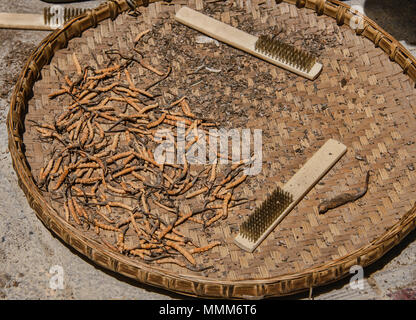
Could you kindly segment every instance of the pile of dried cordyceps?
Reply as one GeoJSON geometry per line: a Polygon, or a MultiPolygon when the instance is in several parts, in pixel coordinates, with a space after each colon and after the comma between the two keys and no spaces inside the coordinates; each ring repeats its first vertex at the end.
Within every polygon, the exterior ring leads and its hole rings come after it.
{"type": "MultiPolygon", "coordinates": [[[[160,129],[174,129],[178,120],[185,124],[186,135],[199,129],[206,133],[216,123],[198,118],[192,112],[185,96],[165,106],[161,106],[149,90],[168,77],[171,69],[164,73],[146,63],[138,50],[134,48],[136,54],[128,57],[115,50],[106,50],[109,61],[105,68],[95,69],[90,66],[82,68],[74,53],[72,59],[77,71],[76,79],[72,79],[59,70],[67,83],[58,91],[50,94],[50,99],[67,94],[73,102],[55,120],[53,124],[34,123],[41,140],[52,144],[53,153],[39,173],[38,186],[54,195],[56,200],[62,199],[66,220],[88,228],[93,227],[103,243],[112,250],[156,263],[172,263],[198,272],[207,268],[198,267],[193,255],[207,251],[220,244],[217,240],[200,247],[178,229],[186,223],[192,223],[202,228],[207,228],[219,219],[227,217],[229,209],[244,203],[246,199],[237,199],[232,191],[247,178],[242,169],[247,161],[227,165],[223,172],[219,172],[217,162],[207,165],[190,164],[185,157],[182,164],[160,164],[156,162],[152,151],[160,143],[157,136],[160,129]],[[158,75],[158,80],[142,89],[135,84],[130,71],[134,67],[145,68],[158,75]]],[[[199,141],[196,133],[193,140],[187,142],[185,149],[188,150],[199,141]]],[[[142,32],[135,40],[136,45],[146,32],[142,32]]]]}

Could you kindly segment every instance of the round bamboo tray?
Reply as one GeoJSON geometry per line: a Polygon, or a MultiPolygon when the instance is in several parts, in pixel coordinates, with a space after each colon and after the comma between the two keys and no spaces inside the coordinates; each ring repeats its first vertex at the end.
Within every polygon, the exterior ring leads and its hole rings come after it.
{"type": "Polygon", "coordinates": [[[354,30],[350,27],[353,15],[345,4],[335,0],[233,1],[212,4],[197,0],[165,2],[137,1],[139,16],[133,17],[125,13],[132,1],[118,0],[109,2],[68,22],[65,27],[50,34],[30,56],[16,84],[7,121],[10,151],[19,183],[31,206],[45,226],[73,248],[99,265],[143,283],[192,296],[236,299],[261,298],[289,295],[333,282],[349,275],[350,266],[369,266],[397,244],[416,227],[415,187],[416,183],[414,134],[416,127],[416,61],[401,44],[365,16],[363,27],[354,30]],[[201,110],[232,127],[263,128],[263,171],[242,186],[240,193],[261,202],[276,184],[283,185],[328,138],[338,139],[348,147],[348,152],[276,228],[254,253],[243,252],[233,242],[238,226],[251,211],[247,206],[231,211],[227,219],[212,226],[208,235],[194,226],[183,231],[202,244],[209,240],[220,240],[222,244],[196,259],[202,264],[214,264],[216,268],[202,272],[190,271],[175,265],[156,265],[112,251],[89,233],[64,219],[61,208],[35,185],[35,181],[48,151],[38,141],[29,120],[50,121],[64,106],[46,98],[48,94],[59,89],[58,76],[53,65],[68,74],[76,70],[70,62],[71,53],[76,52],[82,65],[92,64],[91,51],[98,55],[109,46],[123,50],[141,30],[154,29],[154,40],[142,45],[142,51],[153,55],[151,62],[165,69],[170,62],[172,74],[162,86],[189,97],[191,106],[211,106],[201,110]],[[322,73],[316,81],[308,81],[222,44],[196,44],[195,39],[198,33],[175,22],[173,16],[183,4],[254,34],[280,32],[288,41],[313,51],[324,66],[322,73]],[[321,200],[361,186],[367,169],[373,171],[368,192],[363,198],[320,215],[316,208],[321,200]],[[205,57],[212,68],[220,68],[222,72],[205,73],[201,86],[185,76],[205,57]],[[173,43],[168,55],[157,43],[165,38],[173,43]]]}

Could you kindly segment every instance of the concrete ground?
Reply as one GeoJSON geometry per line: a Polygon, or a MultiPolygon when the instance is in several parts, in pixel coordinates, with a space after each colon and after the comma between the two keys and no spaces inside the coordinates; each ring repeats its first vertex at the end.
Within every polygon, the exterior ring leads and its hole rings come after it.
{"type": "MultiPolygon", "coordinates": [[[[97,267],[78,255],[50,233],[35,216],[17,182],[16,175],[12,167],[10,155],[7,146],[7,131],[5,123],[14,84],[27,56],[49,32],[37,31],[0,30],[0,154],[0,299],[179,299],[184,297],[164,291],[141,285],[97,267]],[[63,285],[61,290],[57,278],[62,275],[63,285]]],[[[351,288],[348,279],[313,291],[314,299],[416,299],[416,232],[412,232],[402,243],[375,264],[364,270],[364,287],[356,289],[351,288]]],[[[408,0],[353,0],[344,2],[363,8],[364,12],[404,44],[416,56],[416,25],[413,20],[416,15],[416,1],[408,0]]],[[[48,5],[38,0],[15,0],[12,7],[9,0],[0,0],[0,12],[42,12],[42,8],[48,5]]],[[[79,7],[96,6],[102,1],[95,0],[71,5],[79,7]]],[[[307,293],[290,298],[307,299],[307,293]]]]}

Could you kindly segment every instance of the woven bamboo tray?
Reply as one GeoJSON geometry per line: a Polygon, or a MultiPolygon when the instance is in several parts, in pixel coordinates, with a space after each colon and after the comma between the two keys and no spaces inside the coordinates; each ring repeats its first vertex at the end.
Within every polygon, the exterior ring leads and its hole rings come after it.
{"type": "Polygon", "coordinates": [[[99,265],[141,282],[187,295],[220,298],[259,298],[288,295],[332,282],[349,275],[350,266],[357,265],[366,266],[376,261],[397,244],[416,227],[416,208],[414,204],[416,180],[414,139],[416,103],[416,61],[400,43],[366,17],[363,29],[352,30],[349,25],[352,16],[348,6],[335,0],[231,1],[209,4],[199,0],[165,2],[137,1],[141,15],[133,18],[124,12],[130,8],[125,0],[107,2],[94,10],[70,21],[65,27],[50,34],[30,56],[16,84],[8,117],[9,146],[19,183],[36,214],[47,227],[72,247],[99,265]],[[334,138],[344,143],[349,151],[283,221],[253,254],[242,251],[233,242],[238,226],[251,211],[247,206],[231,211],[227,220],[213,225],[208,234],[194,227],[183,231],[203,245],[208,240],[219,240],[224,243],[198,258],[201,264],[214,264],[216,268],[202,272],[193,272],[175,265],[155,265],[111,251],[90,234],[62,218],[62,209],[55,205],[49,195],[40,191],[34,182],[49,150],[37,140],[29,120],[50,121],[63,106],[47,98],[48,93],[59,89],[58,76],[53,65],[68,73],[76,71],[69,57],[75,51],[82,65],[92,63],[91,50],[100,58],[103,48],[127,48],[136,35],[147,28],[152,28],[152,39],[141,46],[145,53],[153,53],[151,62],[162,67],[172,66],[172,74],[162,85],[178,95],[187,94],[192,104],[210,116],[217,116],[220,123],[229,127],[263,128],[263,172],[242,186],[241,193],[261,202],[276,184],[283,185],[327,139],[334,138]],[[183,4],[254,34],[280,32],[292,43],[309,48],[325,66],[322,73],[314,83],[294,75],[221,44],[195,44],[195,38],[200,34],[175,22],[172,17],[183,4]],[[361,186],[367,169],[373,170],[368,193],[360,200],[319,215],[317,209],[320,200],[361,186]],[[186,77],[204,57],[212,68],[220,68],[222,72],[205,73],[201,84],[194,85],[199,79],[186,77]],[[157,43],[164,40],[173,43],[168,52],[163,52],[157,43]]]}

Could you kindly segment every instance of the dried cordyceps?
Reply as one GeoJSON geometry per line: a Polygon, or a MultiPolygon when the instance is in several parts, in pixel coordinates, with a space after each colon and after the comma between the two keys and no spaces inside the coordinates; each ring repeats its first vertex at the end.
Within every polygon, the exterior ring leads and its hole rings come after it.
{"type": "MultiPolygon", "coordinates": [[[[51,100],[60,96],[69,97],[68,107],[55,119],[54,125],[33,123],[42,141],[52,144],[54,151],[39,174],[38,186],[54,195],[63,198],[65,219],[69,222],[95,230],[101,242],[110,249],[131,256],[136,256],[150,263],[171,263],[196,271],[208,269],[197,267],[194,255],[205,252],[221,244],[218,240],[200,248],[178,229],[188,223],[198,223],[205,229],[222,218],[226,218],[230,209],[243,203],[233,195],[235,189],[248,178],[242,173],[241,166],[250,160],[245,160],[229,167],[225,173],[218,172],[217,160],[212,164],[203,165],[191,164],[184,156],[179,163],[157,163],[153,152],[160,143],[160,133],[167,129],[176,134],[177,121],[185,127],[185,136],[195,134],[185,145],[186,151],[199,143],[198,130],[208,134],[207,129],[216,124],[199,118],[192,111],[186,96],[180,97],[166,106],[156,100],[156,96],[148,91],[169,76],[171,68],[163,72],[149,64],[135,48],[135,55],[125,56],[115,49],[104,51],[110,62],[103,68],[95,69],[91,66],[83,67],[74,52],[72,59],[76,72],[74,80],[70,75],[64,75],[64,83],[59,90],[48,95],[51,100]],[[162,78],[147,86],[135,82],[133,66],[146,69],[162,78]],[[202,207],[190,209],[192,203],[203,203],[202,207]]],[[[145,30],[136,37],[134,46],[150,31],[145,30]]],[[[172,143],[176,154],[178,146],[174,138],[170,137],[172,143]]]]}

